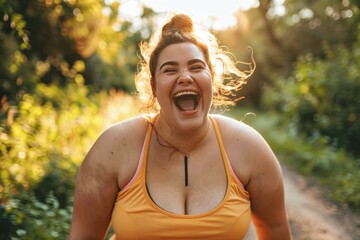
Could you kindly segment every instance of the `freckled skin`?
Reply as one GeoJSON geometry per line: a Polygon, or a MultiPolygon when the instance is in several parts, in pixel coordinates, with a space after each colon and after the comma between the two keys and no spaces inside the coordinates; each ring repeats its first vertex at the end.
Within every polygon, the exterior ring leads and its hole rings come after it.
{"type": "MultiPolygon", "coordinates": [[[[186,134],[192,136],[191,138],[187,137],[187,139],[198,139],[193,133],[202,132],[207,127],[208,115],[212,100],[212,78],[210,70],[206,63],[203,52],[195,45],[191,43],[185,42],[170,45],[163,50],[159,56],[158,62],[158,66],[155,73],[155,93],[161,109],[158,119],[158,127],[161,135],[166,135],[161,133],[160,125],[167,132],[170,128],[173,133],[173,141],[180,137],[183,139],[185,136],[177,136],[186,134]],[[195,114],[188,115],[181,113],[175,105],[173,101],[173,97],[176,92],[190,90],[198,92],[201,97],[198,106],[198,110],[195,114]],[[180,52],[183,54],[178,54],[180,52]]],[[[194,142],[190,141],[188,145],[193,145],[194,142]]],[[[172,143],[178,146],[175,142],[172,143]]]]}

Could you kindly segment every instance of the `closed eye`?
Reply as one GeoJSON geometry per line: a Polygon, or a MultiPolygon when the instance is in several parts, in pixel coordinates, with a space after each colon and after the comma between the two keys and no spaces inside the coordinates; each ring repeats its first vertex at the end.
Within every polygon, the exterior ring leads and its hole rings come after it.
{"type": "Polygon", "coordinates": [[[166,68],[162,71],[165,73],[176,73],[177,72],[177,68],[166,68]]]}
{"type": "Polygon", "coordinates": [[[202,70],[206,68],[204,66],[200,64],[197,64],[192,66],[191,65],[190,70],[195,71],[202,70]]]}

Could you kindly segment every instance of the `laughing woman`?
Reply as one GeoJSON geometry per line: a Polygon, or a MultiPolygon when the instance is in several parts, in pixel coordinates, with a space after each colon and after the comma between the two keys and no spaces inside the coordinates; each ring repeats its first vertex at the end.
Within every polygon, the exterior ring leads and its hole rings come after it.
{"type": "Polygon", "coordinates": [[[111,223],[114,231],[113,239],[242,239],[247,232],[252,218],[259,239],[290,239],[289,228],[284,203],[284,190],[281,170],[278,161],[266,142],[257,132],[245,124],[227,117],[209,114],[211,106],[226,106],[233,103],[230,97],[233,92],[241,88],[253,71],[243,72],[236,68],[236,64],[219,48],[213,35],[206,31],[198,30],[189,17],[185,15],[175,15],[150,42],[141,44],[142,62],[135,80],[140,99],[147,105],[143,108],[154,114],[136,117],[112,126],[102,133],[87,155],[79,170],[76,185],[70,239],[104,239],[111,223]]]}

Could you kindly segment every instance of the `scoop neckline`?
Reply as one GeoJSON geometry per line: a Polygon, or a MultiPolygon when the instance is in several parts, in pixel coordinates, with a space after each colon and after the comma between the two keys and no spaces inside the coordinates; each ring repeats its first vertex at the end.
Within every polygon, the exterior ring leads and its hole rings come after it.
{"type": "MultiPolygon", "coordinates": [[[[213,208],[205,212],[193,214],[180,214],[172,212],[162,208],[155,203],[151,197],[151,196],[147,189],[146,178],[146,174],[147,164],[149,149],[150,141],[152,136],[153,130],[151,129],[149,134],[147,131],[146,142],[146,147],[144,152],[142,168],[141,170],[143,177],[141,180],[142,191],[143,191],[147,201],[156,211],[163,214],[171,217],[188,219],[195,218],[199,218],[211,215],[220,210],[225,204],[229,196],[231,187],[230,180],[231,175],[230,170],[228,165],[229,163],[224,158],[223,149],[219,146],[219,142],[218,135],[215,133],[221,155],[221,157],[224,167],[226,175],[226,184],[227,184],[225,193],[223,197],[222,201],[213,208]]],[[[213,121],[217,121],[209,115],[211,121],[212,127],[216,132],[213,121]]],[[[157,118],[155,116],[154,120],[157,118]]]]}

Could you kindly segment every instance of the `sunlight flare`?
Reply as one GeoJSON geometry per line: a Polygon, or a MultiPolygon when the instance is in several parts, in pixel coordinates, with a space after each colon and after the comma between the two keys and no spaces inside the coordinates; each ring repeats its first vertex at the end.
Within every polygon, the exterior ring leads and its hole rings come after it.
{"type": "MultiPolygon", "coordinates": [[[[121,1],[120,14],[123,19],[130,20],[136,25],[142,25],[139,21],[142,11],[141,12],[142,4],[152,9],[158,13],[158,24],[161,25],[173,14],[182,13],[189,15],[198,22],[209,28],[216,30],[220,30],[234,26],[237,22],[235,13],[240,10],[245,11],[259,6],[259,0],[246,0],[242,1],[234,0],[213,1],[201,0],[192,1],[188,0],[181,1],[169,0],[142,0],[136,1],[124,0],[121,1]]],[[[106,0],[107,5],[117,0],[106,0]]]]}

